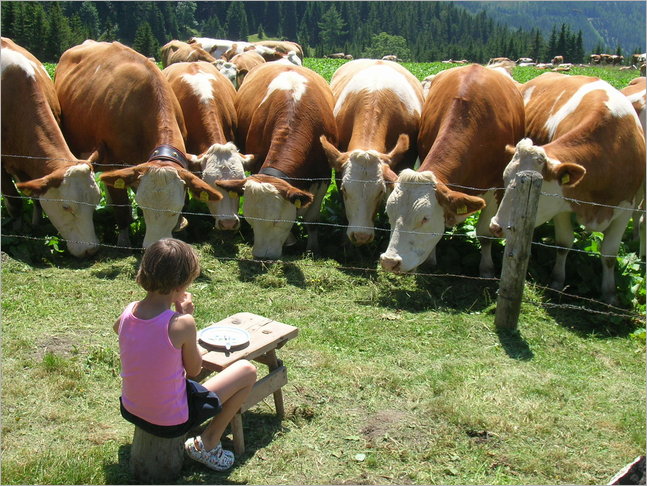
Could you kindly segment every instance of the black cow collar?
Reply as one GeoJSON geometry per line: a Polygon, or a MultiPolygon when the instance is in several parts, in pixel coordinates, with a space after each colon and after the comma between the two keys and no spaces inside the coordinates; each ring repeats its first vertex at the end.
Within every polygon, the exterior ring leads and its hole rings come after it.
{"type": "Polygon", "coordinates": [[[182,151],[170,145],[161,145],[155,148],[150,155],[147,161],[148,162],[152,160],[164,160],[174,162],[182,167],[187,170],[189,169],[189,163],[186,157],[182,151]]]}
{"type": "Polygon", "coordinates": [[[280,179],[282,179],[289,182],[289,180],[292,178],[285,173],[277,169],[270,167],[262,167],[258,173],[259,174],[261,174],[276,177],[280,179]]]}

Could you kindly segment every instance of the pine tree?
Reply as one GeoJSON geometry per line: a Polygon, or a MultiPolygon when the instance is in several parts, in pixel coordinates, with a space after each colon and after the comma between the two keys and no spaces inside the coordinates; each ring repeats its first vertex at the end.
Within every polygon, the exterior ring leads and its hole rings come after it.
{"type": "Polygon", "coordinates": [[[53,2],[49,14],[49,21],[50,27],[47,46],[44,55],[44,59],[41,59],[42,62],[57,62],[63,52],[73,45],[70,40],[71,34],[68,21],[62,11],[61,4],[57,2],[53,2]]]}
{"type": "Polygon", "coordinates": [[[317,23],[319,28],[322,41],[322,45],[323,49],[332,52],[340,48],[342,36],[346,34],[345,27],[345,22],[333,4],[323,16],[322,21],[317,23]]]}
{"type": "Polygon", "coordinates": [[[243,2],[233,1],[228,8],[226,18],[226,29],[228,38],[232,40],[246,40],[249,33],[247,18],[243,2]]]}
{"type": "Polygon", "coordinates": [[[132,48],[147,57],[157,57],[159,48],[159,44],[153,33],[150,24],[144,20],[140,25],[136,33],[132,48]]]}

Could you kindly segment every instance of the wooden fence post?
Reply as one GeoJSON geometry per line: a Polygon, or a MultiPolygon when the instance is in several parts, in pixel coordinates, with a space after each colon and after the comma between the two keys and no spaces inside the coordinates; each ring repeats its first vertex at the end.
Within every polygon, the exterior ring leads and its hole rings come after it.
{"type": "Polygon", "coordinates": [[[523,171],[517,174],[506,190],[506,202],[511,209],[510,228],[503,228],[506,236],[506,244],[503,259],[501,277],[498,292],[495,321],[496,329],[517,329],[525,280],[526,275],[535,220],[543,177],[537,171],[523,171]]]}

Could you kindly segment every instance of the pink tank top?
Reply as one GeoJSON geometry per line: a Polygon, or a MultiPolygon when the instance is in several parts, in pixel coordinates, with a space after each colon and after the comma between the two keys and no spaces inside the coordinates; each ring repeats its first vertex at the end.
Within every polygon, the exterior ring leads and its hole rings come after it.
{"type": "Polygon", "coordinates": [[[122,390],[122,404],[131,413],[153,424],[165,426],[182,424],[188,420],[188,407],[186,391],[185,371],[183,365],[181,349],[176,349],[170,340],[168,333],[169,322],[176,313],[169,309],[152,319],[144,320],[132,315],[136,302],[131,302],[120,316],[119,333],[119,341],[121,364],[122,390]]]}

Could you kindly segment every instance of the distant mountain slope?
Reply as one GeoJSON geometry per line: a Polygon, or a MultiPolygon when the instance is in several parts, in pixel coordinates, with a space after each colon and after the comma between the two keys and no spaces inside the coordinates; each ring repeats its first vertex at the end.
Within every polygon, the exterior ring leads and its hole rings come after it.
{"type": "Polygon", "coordinates": [[[547,41],[554,25],[559,29],[562,23],[569,24],[573,34],[582,29],[585,51],[590,52],[599,44],[606,47],[606,52],[614,52],[619,44],[625,54],[632,53],[636,48],[645,53],[646,2],[642,1],[483,1],[459,1],[455,3],[474,13],[484,11],[495,21],[507,26],[529,30],[535,27],[540,29],[547,41]]]}

